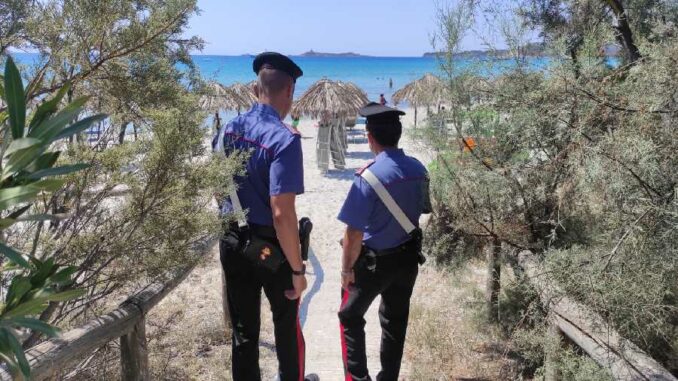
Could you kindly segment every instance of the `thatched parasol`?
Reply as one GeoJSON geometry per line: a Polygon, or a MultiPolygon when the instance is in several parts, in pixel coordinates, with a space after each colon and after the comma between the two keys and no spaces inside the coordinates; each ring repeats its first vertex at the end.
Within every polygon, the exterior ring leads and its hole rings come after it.
{"type": "Polygon", "coordinates": [[[219,83],[215,82],[208,82],[205,87],[204,91],[200,98],[199,102],[202,109],[214,114],[214,125],[215,131],[219,129],[221,125],[221,118],[219,114],[219,110],[235,110],[239,111],[244,107],[249,107],[246,100],[237,91],[230,87],[226,87],[219,83]]]}
{"type": "Polygon", "coordinates": [[[326,78],[323,78],[312,85],[295,103],[291,112],[296,115],[306,115],[316,118],[326,115],[342,118],[350,117],[356,115],[358,111],[367,101],[367,95],[355,85],[347,82],[333,81],[326,78]]]}
{"type": "Polygon", "coordinates": [[[397,105],[399,103],[405,101],[414,105],[416,103],[412,100],[416,99],[415,90],[416,92],[416,81],[414,81],[409,83],[402,88],[393,93],[392,99],[393,103],[397,105]]]}
{"type": "Polygon", "coordinates": [[[422,77],[406,85],[394,93],[392,100],[396,105],[402,101],[406,101],[415,107],[415,127],[417,120],[417,106],[424,106],[428,107],[438,105],[444,100],[446,91],[445,83],[439,78],[433,74],[427,73],[422,77]]]}
{"type": "Polygon", "coordinates": [[[357,106],[358,110],[364,106],[369,103],[369,99],[366,93],[358,86],[351,82],[347,82],[337,81],[341,86],[344,86],[351,95],[352,102],[354,102],[357,106]]]}
{"type": "Polygon", "coordinates": [[[217,112],[222,109],[227,110],[236,110],[242,101],[238,95],[230,89],[217,82],[208,82],[202,95],[200,98],[200,105],[202,109],[211,112],[217,112]]]}
{"type": "Polygon", "coordinates": [[[257,102],[257,98],[256,97],[251,83],[249,84],[244,84],[237,82],[228,87],[228,88],[234,92],[238,96],[239,100],[238,111],[243,110],[249,109],[253,104],[257,102]]]}
{"type": "Polygon", "coordinates": [[[328,171],[330,156],[336,169],[343,169],[345,165],[345,156],[347,149],[347,135],[345,127],[345,120],[356,116],[360,108],[367,103],[367,95],[355,85],[348,82],[334,81],[324,78],[312,85],[295,103],[292,109],[292,115],[305,115],[320,119],[316,150],[317,163],[320,170],[324,172],[328,171]]]}

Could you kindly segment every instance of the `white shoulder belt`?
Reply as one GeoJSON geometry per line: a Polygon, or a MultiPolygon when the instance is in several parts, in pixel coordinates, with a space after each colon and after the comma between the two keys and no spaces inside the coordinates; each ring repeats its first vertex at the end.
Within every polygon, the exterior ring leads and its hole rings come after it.
{"type": "Polygon", "coordinates": [[[390,194],[379,180],[369,169],[365,169],[360,176],[367,181],[377,194],[380,199],[384,204],[403,229],[409,234],[416,229],[415,225],[412,223],[390,194]]]}
{"type": "MultiPolygon", "coordinates": [[[[229,193],[229,197],[231,201],[233,208],[236,213],[238,217],[238,226],[242,228],[247,226],[247,222],[244,215],[241,203],[236,191],[236,184],[234,179],[233,184],[229,193]]],[[[218,133],[217,140],[216,144],[214,148],[214,154],[220,154],[225,155],[224,144],[224,137],[226,126],[222,126],[218,133]]]]}

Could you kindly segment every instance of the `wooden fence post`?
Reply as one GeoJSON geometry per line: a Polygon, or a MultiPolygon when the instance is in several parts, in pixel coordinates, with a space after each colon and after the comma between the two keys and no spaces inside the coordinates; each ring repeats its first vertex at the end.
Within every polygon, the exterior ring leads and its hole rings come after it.
{"type": "Polygon", "coordinates": [[[499,258],[501,250],[501,244],[497,239],[487,240],[485,245],[487,265],[486,294],[486,305],[488,316],[488,320],[494,322],[498,321],[499,315],[499,303],[498,303],[500,288],[501,264],[499,258]]]}
{"type": "Polygon", "coordinates": [[[146,381],[150,380],[148,366],[148,355],[145,331],[145,318],[141,317],[137,323],[131,331],[120,338],[121,358],[121,381],[146,381]]]}

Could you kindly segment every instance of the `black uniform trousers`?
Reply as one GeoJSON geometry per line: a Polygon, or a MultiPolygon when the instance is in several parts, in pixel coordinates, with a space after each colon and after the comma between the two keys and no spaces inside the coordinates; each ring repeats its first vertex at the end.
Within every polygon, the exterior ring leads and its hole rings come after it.
{"type": "Polygon", "coordinates": [[[371,304],[378,295],[382,297],[379,312],[380,323],[382,330],[380,356],[382,370],[377,376],[377,381],[396,381],[399,375],[409,316],[410,299],[418,272],[417,253],[398,253],[376,258],[376,266],[373,271],[368,269],[369,260],[363,252],[354,266],[355,282],[347,291],[342,289],[342,304],[338,314],[340,322],[342,351],[346,381],[364,381],[371,380],[367,367],[367,361],[365,347],[364,316],[371,304]]]}
{"type": "Polygon", "coordinates": [[[227,233],[220,243],[220,259],[225,272],[227,291],[227,300],[233,332],[232,339],[232,375],[234,381],[261,381],[259,362],[259,347],[261,296],[262,288],[269,301],[273,317],[276,352],[278,360],[280,381],[304,381],[305,345],[299,321],[299,300],[289,300],[283,292],[293,288],[291,268],[287,262],[283,263],[275,273],[271,273],[246,260],[242,252],[247,238],[243,232],[232,231],[227,233]]]}

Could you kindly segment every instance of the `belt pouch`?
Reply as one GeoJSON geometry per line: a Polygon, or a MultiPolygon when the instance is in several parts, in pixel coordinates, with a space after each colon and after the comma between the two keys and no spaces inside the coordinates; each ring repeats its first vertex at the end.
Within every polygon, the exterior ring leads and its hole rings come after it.
{"type": "Polygon", "coordinates": [[[265,269],[272,273],[275,273],[286,259],[279,244],[272,239],[268,239],[254,234],[250,234],[250,238],[243,252],[245,258],[256,265],[265,269]]]}

